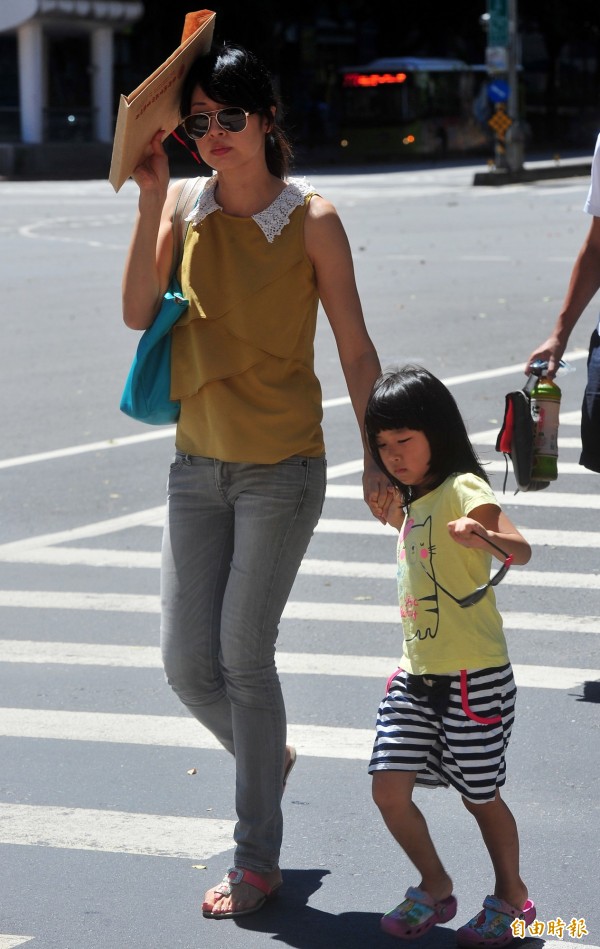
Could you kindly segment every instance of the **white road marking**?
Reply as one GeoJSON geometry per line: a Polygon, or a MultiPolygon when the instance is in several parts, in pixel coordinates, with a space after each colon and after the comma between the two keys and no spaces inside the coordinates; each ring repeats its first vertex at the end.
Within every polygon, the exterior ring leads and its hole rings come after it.
{"type": "MultiPolygon", "coordinates": [[[[520,526],[528,541],[534,546],[600,548],[600,532],[587,531],[549,530],[531,528],[520,526]]],[[[373,518],[369,519],[340,519],[322,518],[315,529],[315,533],[349,534],[382,536],[386,534],[397,536],[398,532],[390,525],[383,525],[373,518]]],[[[2,548],[0,548],[0,559],[3,559],[2,548]]]]}
{"type": "MultiPolygon", "coordinates": [[[[359,459],[328,468],[328,479],[340,477],[363,472],[363,461],[359,459]]],[[[559,459],[557,466],[559,476],[569,474],[589,474],[590,472],[576,462],[566,462],[559,459]]],[[[503,460],[493,460],[491,461],[486,458],[483,463],[486,472],[500,473],[504,474],[506,470],[506,462],[503,460]]],[[[580,439],[572,438],[573,447],[580,447],[581,443],[580,439]]],[[[494,437],[491,441],[491,436],[486,433],[481,433],[484,438],[490,438],[490,444],[495,444],[496,438],[494,437]]],[[[509,461],[509,476],[512,472],[512,466],[509,461]]],[[[477,439],[481,443],[484,439],[477,439]]]]}
{"type": "MultiPolygon", "coordinates": [[[[0,607],[9,607],[39,609],[84,610],[113,612],[158,614],[160,610],[160,597],[155,595],[53,591],[0,590],[0,607]]],[[[368,624],[399,624],[399,607],[374,604],[288,601],[282,617],[289,620],[348,622],[368,624]]],[[[589,617],[566,614],[549,614],[503,611],[503,620],[505,629],[548,630],[600,633],[600,617],[589,617]]]]}
{"type": "Polygon", "coordinates": [[[35,536],[9,543],[0,546],[0,551],[5,553],[14,550],[22,550],[81,540],[104,535],[141,526],[157,526],[162,527],[165,517],[165,506],[163,505],[130,514],[104,520],[79,527],[57,532],[35,536]]]}
{"type": "MultiPolygon", "coordinates": [[[[145,669],[162,669],[160,648],[147,646],[8,640],[0,640],[0,663],[50,664],[145,669]]],[[[399,658],[387,657],[305,653],[277,651],[276,661],[279,673],[293,675],[325,675],[330,676],[386,679],[397,666],[399,658]]],[[[591,669],[515,664],[513,668],[518,686],[567,690],[584,682],[600,679],[600,669],[591,669]]]]}
{"type": "Polygon", "coordinates": [[[207,860],[230,849],[232,845],[233,821],[214,819],[112,811],[108,810],[0,803],[0,842],[7,844],[51,847],[66,849],[207,860]]]}
{"type": "MultiPolygon", "coordinates": [[[[535,507],[547,507],[560,509],[569,508],[583,508],[587,510],[600,510],[600,494],[579,494],[563,492],[549,488],[534,492],[521,492],[513,495],[511,486],[505,495],[499,495],[498,498],[502,506],[514,505],[535,507]]],[[[332,499],[362,500],[362,487],[353,485],[341,485],[327,485],[327,498],[332,499]]]]}
{"type": "MultiPolygon", "coordinates": [[[[0,460],[0,470],[35,463],[50,461],[81,454],[106,450],[166,438],[174,438],[175,426],[167,426],[144,432],[138,435],[127,436],[74,446],[12,458],[0,460]]],[[[523,363],[517,364],[450,377],[443,380],[448,387],[482,380],[496,378],[512,374],[522,374],[523,363]]],[[[348,395],[324,400],[322,408],[326,409],[351,404],[348,395]]],[[[564,358],[569,362],[587,358],[588,352],[582,349],[578,349],[566,353],[564,358]]],[[[517,382],[515,388],[519,387],[517,382]]]]}
{"type": "MultiPolygon", "coordinates": [[[[54,566],[83,566],[96,568],[159,569],[161,558],[160,552],[69,547],[36,550],[14,551],[8,555],[0,549],[0,561],[15,563],[40,564],[54,566]]],[[[299,575],[341,577],[367,579],[396,579],[396,565],[391,561],[387,563],[342,561],[306,559],[301,563],[299,575]]],[[[560,586],[573,589],[600,589],[600,575],[594,572],[580,573],[536,571],[525,568],[510,571],[503,581],[503,585],[534,586],[560,586]]],[[[600,545],[600,535],[595,535],[596,546],[600,545]]],[[[579,540],[580,545],[584,545],[585,541],[579,540]]]]}
{"type": "Polygon", "coordinates": [[[0,934],[0,949],[17,949],[18,946],[24,945],[34,939],[36,937],[30,936],[22,936],[6,934],[0,934]]]}
{"type": "MultiPolygon", "coordinates": [[[[49,740],[67,740],[214,750],[224,750],[212,734],[191,717],[143,715],[18,708],[0,708],[0,736],[49,740]]],[[[373,728],[361,729],[311,725],[288,724],[288,740],[296,746],[299,754],[313,757],[366,760],[370,755],[373,742],[373,728]]]]}

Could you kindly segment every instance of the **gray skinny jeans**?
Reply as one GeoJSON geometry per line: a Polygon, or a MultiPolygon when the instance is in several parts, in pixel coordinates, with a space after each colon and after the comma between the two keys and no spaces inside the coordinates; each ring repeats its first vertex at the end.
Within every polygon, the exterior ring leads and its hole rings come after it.
{"type": "Polygon", "coordinates": [[[169,473],[167,515],[163,539],[161,586],[162,613],[161,644],[167,681],[195,718],[205,726],[236,759],[236,791],[235,864],[260,873],[277,869],[283,830],[281,803],[286,736],[286,714],[274,657],[280,618],[322,509],[326,482],[326,458],[291,457],[275,465],[232,463],[178,453],[169,473]]]}

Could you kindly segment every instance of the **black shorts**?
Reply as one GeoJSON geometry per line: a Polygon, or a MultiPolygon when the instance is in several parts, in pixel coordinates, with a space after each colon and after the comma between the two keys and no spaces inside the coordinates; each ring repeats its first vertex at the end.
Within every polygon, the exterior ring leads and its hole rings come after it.
{"type": "Polygon", "coordinates": [[[600,337],[597,328],[591,336],[587,368],[587,383],[582,406],[581,428],[582,450],[579,464],[593,471],[600,473],[600,337]]]}

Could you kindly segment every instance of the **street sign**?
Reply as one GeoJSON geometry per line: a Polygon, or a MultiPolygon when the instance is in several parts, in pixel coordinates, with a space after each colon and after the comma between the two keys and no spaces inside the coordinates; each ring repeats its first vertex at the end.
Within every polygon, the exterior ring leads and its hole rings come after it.
{"type": "Polygon", "coordinates": [[[510,89],[509,84],[505,79],[498,78],[489,82],[487,89],[488,98],[491,102],[496,103],[506,102],[509,97],[509,93],[510,89]]]}
{"type": "Polygon", "coordinates": [[[488,0],[488,11],[489,15],[488,36],[487,42],[489,47],[504,47],[508,46],[508,0],[488,0]]]}
{"type": "Polygon", "coordinates": [[[512,119],[507,115],[504,103],[497,103],[494,115],[489,119],[488,124],[495,132],[499,142],[503,143],[508,129],[512,123],[512,119]]]}
{"type": "Polygon", "coordinates": [[[506,46],[496,47],[489,46],[486,48],[485,61],[489,73],[506,73],[508,70],[508,50],[506,46]]]}

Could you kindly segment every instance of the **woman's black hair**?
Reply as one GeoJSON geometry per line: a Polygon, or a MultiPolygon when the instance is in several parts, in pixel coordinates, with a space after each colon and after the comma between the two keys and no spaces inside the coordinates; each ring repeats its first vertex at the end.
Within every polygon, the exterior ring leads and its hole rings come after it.
{"type": "Polygon", "coordinates": [[[213,49],[207,54],[194,61],[185,79],[180,100],[181,119],[190,114],[193,91],[198,85],[210,99],[225,105],[240,107],[249,112],[260,114],[269,121],[270,127],[266,136],[265,147],[267,165],[271,174],[283,179],[288,173],[292,155],[290,143],[277,121],[277,111],[273,115],[273,110],[280,110],[280,103],[274,89],[271,75],[265,65],[253,54],[242,47],[234,45],[224,45],[213,49]]]}
{"type": "Polygon", "coordinates": [[[453,396],[444,384],[426,369],[418,366],[406,366],[400,369],[387,371],[376,380],[367,404],[364,426],[367,445],[378,466],[401,491],[407,502],[414,498],[414,490],[396,479],[383,465],[377,445],[379,433],[386,430],[409,429],[423,432],[428,440],[431,456],[427,486],[430,490],[442,483],[450,474],[473,472],[489,484],[488,478],[470,442],[463,419],[453,396]]]}

